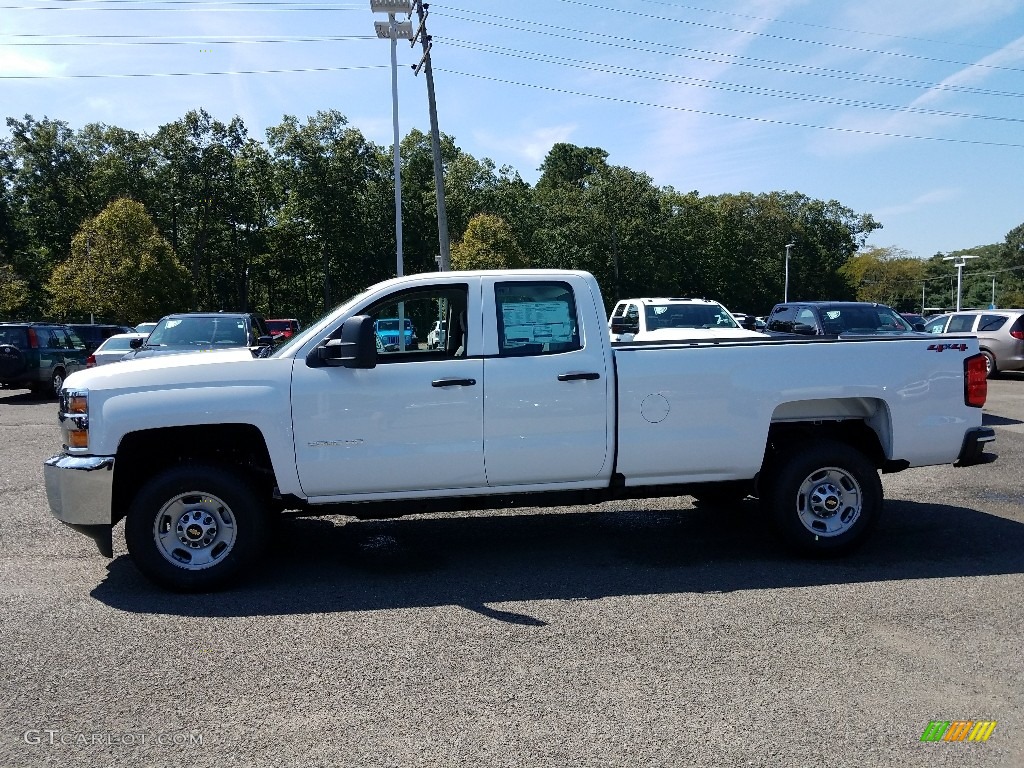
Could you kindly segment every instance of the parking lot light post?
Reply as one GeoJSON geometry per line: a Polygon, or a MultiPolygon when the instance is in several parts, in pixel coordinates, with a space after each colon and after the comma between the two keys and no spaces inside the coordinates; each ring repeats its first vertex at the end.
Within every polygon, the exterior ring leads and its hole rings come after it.
{"type": "Polygon", "coordinates": [[[951,256],[943,257],[943,260],[953,260],[957,271],[956,309],[958,313],[961,309],[961,297],[962,275],[962,271],[967,259],[976,258],[979,256],[962,254],[957,256],[951,256]]]}
{"type": "Polygon", "coordinates": [[[785,266],[784,289],[784,303],[788,303],[789,270],[789,263],[791,250],[794,246],[796,244],[792,242],[785,245],[785,266]]]}
{"type": "Polygon", "coordinates": [[[401,183],[400,161],[398,104],[397,57],[397,39],[412,39],[412,21],[397,22],[396,13],[411,14],[412,0],[370,0],[371,12],[388,14],[388,22],[374,21],[374,27],[378,38],[389,39],[391,44],[392,95],[393,113],[393,155],[395,194],[396,248],[396,277],[404,274],[402,242],[401,183]]]}

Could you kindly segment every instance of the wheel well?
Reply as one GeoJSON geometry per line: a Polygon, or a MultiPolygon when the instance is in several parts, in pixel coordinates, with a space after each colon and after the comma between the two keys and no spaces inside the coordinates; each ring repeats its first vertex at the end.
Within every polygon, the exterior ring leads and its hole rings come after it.
{"type": "Polygon", "coordinates": [[[766,464],[775,456],[788,454],[793,447],[811,440],[830,439],[849,445],[862,453],[877,467],[882,467],[887,460],[877,433],[861,419],[847,419],[842,420],[774,423],[770,427],[765,460],[766,464]]]}
{"type": "Polygon", "coordinates": [[[174,427],[140,431],[127,434],[122,438],[116,454],[113,493],[114,522],[124,517],[131,502],[138,490],[156,471],[187,463],[206,464],[237,468],[263,487],[260,492],[271,493],[276,481],[265,439],[257,427],[247,424],[215,424],[211,425],[174,427]]]}

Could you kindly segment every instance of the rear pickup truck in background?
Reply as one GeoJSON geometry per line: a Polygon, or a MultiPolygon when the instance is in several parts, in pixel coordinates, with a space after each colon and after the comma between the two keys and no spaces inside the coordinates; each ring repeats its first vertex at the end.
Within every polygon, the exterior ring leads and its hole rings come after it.
{"type": "Polygon", "coordinates": [[[766,332],[770,334],[793,334],[807,336],[905,335],[924,331],[924,324],[913,325],[888,305],[865,302],[816,301],[777,303],[766,320],[766,332]]]}
{"type": "Polygon", "coordinates": [[[974,338],[898,336],[842,340],[823,338],[707,338],[674,343],[612,343],[599,287],[592,275],[578,271],[528,270],[417,274],[382,282],[344,303],[262,359],[244,349],[120,362],[72,374],[61,391],[59,414],[64,449],[43,466],[49,503],[57,518],[94,538],[105,555],[112,556],[111,528],[124,518],[128,551],[142,573],[167,588],[186,591],[215,589],[254,563],[274,567],[265,551],[274,514],[340,514],[369,518],[442,510],[589,503],[625,498],[688,494],[700,499],[733,502],[754,494],[789,546],[811,555],[844,552],[864,540],[883,510],[880,473],[927,465],[969,465],[990,459],[983,451],[995,432],[981,423],[987,388],[985,361],[974,338]],[[437,348],[384,349],[374,323],[398,316],[424,327],[441,317],[451,331],[437,348]]]}

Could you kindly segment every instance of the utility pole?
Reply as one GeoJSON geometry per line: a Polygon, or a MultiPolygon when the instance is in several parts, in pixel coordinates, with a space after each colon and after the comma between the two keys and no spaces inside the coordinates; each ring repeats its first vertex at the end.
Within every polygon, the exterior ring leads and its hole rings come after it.
{"type": "Polygon", "coordinates": [[[419,25],[411,40],[410,45],[414,46],[418,40],[422,44],[423,54],[419,63],[412,68],[417,76],[422,68],[425,73],[428,101],[435,183],[438,232],[440,249],[438,261],[440,271],[450,270],[450,246],[446,212],[444,178],[437,115],[434,85],[430,56],[431,40],[426,28],[429,5],[421,0],[413,0],[413,7],[419,17],[419,25]]]}

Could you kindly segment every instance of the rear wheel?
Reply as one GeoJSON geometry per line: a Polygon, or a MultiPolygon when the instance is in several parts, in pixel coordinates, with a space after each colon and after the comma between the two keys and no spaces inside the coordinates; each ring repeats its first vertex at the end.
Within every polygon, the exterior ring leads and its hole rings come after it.
{"type": "Polygon", "coordinates": [[[218,467],[185,465],[161,472],[144,485],[131,504],[126,521],[125,534],[129,552],[140,571],[154,582],[171,590],[187,592],[206,591],[221,587],[252,563],[263,550],[269,524],[269,512],[266,505],[241,475],[218,467]]]}
{"type": "Polygon", "coordinates": [[[987,377],[990,378],[995,378],[999,373],[995,358],[993,354],[986,350],[982,350],[982,353],[985,357],[986,361],[987,377]]]}
{"type": "Polygon", "coordinates": [[[789,546],[800,552],[813,555],[840,554],[858,545],[877,522],[881,513],[883,498],[881,483],[877,470],[864,454],[845,444],[829,440],[820,440],[797,449],[789,458],[779,462],[774,476],[768,479],[761,497],[781,536],[789,546]]]}

